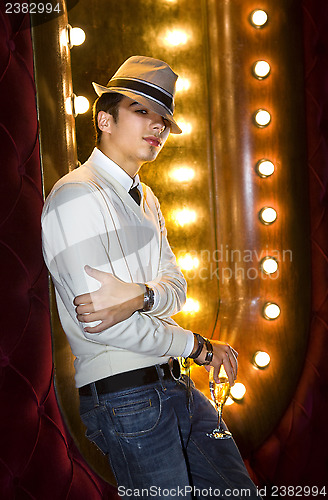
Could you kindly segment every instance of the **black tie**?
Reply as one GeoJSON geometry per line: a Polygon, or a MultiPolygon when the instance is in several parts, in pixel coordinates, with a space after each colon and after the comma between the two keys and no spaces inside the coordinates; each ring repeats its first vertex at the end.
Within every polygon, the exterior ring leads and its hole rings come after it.
{"type": "Polygon", "coordinates": [[[139,206],[140,204],[141,198],[141,194],[137,186],[135,186],[129,190],[129,193],[134,200],[139,206]]]}

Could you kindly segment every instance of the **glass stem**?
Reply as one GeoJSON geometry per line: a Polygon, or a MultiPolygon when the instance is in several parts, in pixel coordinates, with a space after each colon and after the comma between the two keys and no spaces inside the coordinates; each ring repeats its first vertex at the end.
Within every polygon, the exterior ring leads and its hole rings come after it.
{"type": "Polygon", "coordinates": [[[218,429],[221,430],[222,420],[222,412],[223,406],[224,405],[220,404],[217,406],[218,418],[218,429]]]}

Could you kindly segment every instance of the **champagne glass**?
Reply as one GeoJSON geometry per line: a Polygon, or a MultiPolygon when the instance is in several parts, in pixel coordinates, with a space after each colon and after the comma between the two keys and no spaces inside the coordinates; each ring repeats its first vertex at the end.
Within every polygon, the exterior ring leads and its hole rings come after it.
{"type": "Polygon", "coordinates": [[[222,413],[223,407],[229,395],[230,391],[230,386],[227,375],[223,366],[221,365],[218,378],[219,378],[219,383],[215,383],[213,376],[214,372],[214,368],[212,366],[209,375],[209,385],[211,397],[215,404],[216,409],[218,413],[218,425],[210,434],[206,434],[208,437],[216,439],[227,439],[232,437],[232,435],[229,431],[225,430],[222,424],[222,413]]]}

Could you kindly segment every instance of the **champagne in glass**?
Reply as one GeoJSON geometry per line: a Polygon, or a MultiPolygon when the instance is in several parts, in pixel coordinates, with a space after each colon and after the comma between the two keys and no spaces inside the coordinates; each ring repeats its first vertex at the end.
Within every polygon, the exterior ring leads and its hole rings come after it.
{"type": "Polygon", "coordinates": [[[208,437],[216,439],[227,439],[233,437],[229,431],[225,430],[222,424],[222,415],[223,407],[229,395],[230,391],[230,386],[227,375],[222,364],[219,372],[219,383],[216,383],[213,377],[214,369],[212,366],[209,375],[209,383],[210,393],[213,400],[215,404],[218,415],[218,423],[217,427],[209,434],[207,434],[208,437]]]}

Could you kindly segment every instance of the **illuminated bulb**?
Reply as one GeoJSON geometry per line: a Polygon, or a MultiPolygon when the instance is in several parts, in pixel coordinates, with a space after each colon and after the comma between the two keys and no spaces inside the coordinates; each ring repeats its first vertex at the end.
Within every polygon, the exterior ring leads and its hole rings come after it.
{"type": "Polygon", "coordinates": [[[183,121],[178,121],[178,125],[181,129],[182,130],[182,134],[180,135],[189,134],[190,134],[192,130],[192,125],[188,122],[186,122],[182,120],[183,121]]]}
{"type": "Polygon", "coordinates": [[[258,368],[263,369],[267,367],[271,361],[270,356],[268,353],[261,351],[257,351],[254,355],[253,360],[253,364],[258,368]]]}
{"type": "Polygon", "coordinates": [[[276,210],[270,207],[266,207],[262,208],[259,214],[259,217],[262,223],[266,225],[269,225],[273,223],[277,218],[277,214],[276,210]]]}
{"type": "Polygon", "coordinates": [[[82,44],[85,40],[86,36],[84,30],[78,27],[74,27],[74,28],[69,25],[68,28],[69,47],[72,48],[73,46],[77,46],[82,44]]]}
{"type": "Polygon", "coordinates": [[[195,257],[194,256],[193,258],[191,254],[187,254],[178,258],[177,262],[180,268],[187,271],[191,270],[195,268],[198,268],[199,264],[199,259],[195,257]]]}
{"type": "Polygon", "coordinates": [[[273,320],[279,317],[280,313],[280,308],[277,304],[269,302],[265,304],[263,310],[263,315],[265,319],[269,320],[273,320]]]}
{"type": "Polygon", "coordinates": [[[275,168],[274,164],[270,161],[265,159],[261,159],[256,165],[256,172],[257,172],[259,176],[264,178],[270,176],[274,173],[275,168]]]}
{"type": "Polygon", "coordinates": [[[87,98],[83,96],[78,96],[74,95],[73,101],[74,115],[77,116],[78,114],[82,114],[89,110],[89,102],[87,98]]]}
{"type": "Polygon", "coordinates": [[[268,126],[271,121],[271,117],[270,113],[266,110],[262,109],[260,109],[256,111],[254,115],[254,119],[257,126],[261,127],[265,127],[268,126]]]}
{"type": "Polygon", "coordinates": [[[269,76],[271,69],[270,64],[267,62],[263,60],[261,60],[254,63],[253,68],[253,73],[255,77],[259,79],[263,79],[269,76]]]}
{"type": "Polygon", "coordinates": [[[243,399],[245,395],[246,391],[246,387],[241,383],[235,383],[235,385],[230,389],[230,393],[233,399],[238,400],[238,401],[243,399]]]}
{"type": "Polygon", "coordinates": [[[262,10],[258,9],[252,12],[250,16],[250,21],[252,25],[256,28],[261,28],[266,24],[268,20],[268,16],[266,12],[262,10]]]}
{"type": "Polygon", "coordinates": [[[269,256],[264,258],[261,261],[261,267],[262,271],[266,274],[272,274],[276,272],[278,268],[278,262],[272,257],[269,256]]]}
{"type": "Polygon", "coordinates": [[[194,178],[195,174],[195,170],[189,167],[178,167],[174,169],[173,168],[169,175],[174,180],[178,182],[188,182],[190,181],[194,178]]]}
{"type": "Polygon", "coordinates": [[[188,35],[185,31],[177,29],[170,31],[168,31],[165,40],[168,44],[175,47],[180,45],[184,45],[187,43],[188,39],[188,35]]]}
{"type": "Polygon", "coordinates": [[[192,210],[187,209],[183,209],[181,210],[177,210],[173,212],[173,218],[176,224],[182,226],[189,224],[196,221],[196,212],[192,210]]]}
{"type": "Polygon", "coordinates": [[[195,313],[199,311],[200,307],[200,305],[198,301],[194,299],[190,298],[187,298],[184,306],[182,309],[183,312],[188,313],[195,313]]]}
{"type": "Polygon", "coordinates": [[[183,78],[179,77],[176,84],[176,92],[189,90],[190,86],[190,80],[186,78],[183,78]]]}

